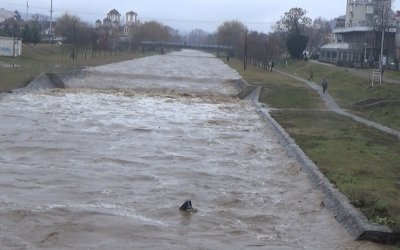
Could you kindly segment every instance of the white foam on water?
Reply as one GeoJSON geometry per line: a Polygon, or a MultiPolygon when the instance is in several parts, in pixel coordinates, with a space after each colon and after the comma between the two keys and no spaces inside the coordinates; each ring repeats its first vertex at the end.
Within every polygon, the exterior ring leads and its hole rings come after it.
{"type": "Polygon", "coordinates": [[[166,249],[173,245],[174,249],[187,249],[189,245],[204,249],[247,249],[253,247],[286,246],[291,249],[379,249],[376,245],[362,242],[353,242],[331,213],[320,207],[324,197],[310,183],[293,159],[288,158],[274,134],[250,104],[236,99],[233,82],[239,78],[237,73],[212,55],[200,52],[186,50],[178,52],[87,69],[88,78],[69,81],[67,89],[4,96],[0,102],[0,248],[8,250],[20,245],[30,249],[133,249],[137,248],[166,249]],[[183,213],[177,210],[186,199],[191,199],[198,212],[194,214],[183,213]]]}

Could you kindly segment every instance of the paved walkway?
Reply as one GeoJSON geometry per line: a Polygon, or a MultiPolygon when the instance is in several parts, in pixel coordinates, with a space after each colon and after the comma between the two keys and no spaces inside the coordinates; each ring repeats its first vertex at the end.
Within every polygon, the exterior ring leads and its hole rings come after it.
{"type": "MultiPolygon", "coordinates": [[[[372,69],[371,69],[368,71],[362,69],[352,68],[343,68],[343,70],[347,69],[349,72],[363,77],[368,78],[371,82],[372,80],[372,69]]],[[[400,81],[398,80],[391,79],[384,76],[382,78],[382,82],[390,83],[395,84],[400,84],[400,81]]],[[[314,60],[310,60],[311,63],[320,64],[326,66],[338,67],[336,65],[324,63],[314,60]]],[[[376,77],[375,82],[379,79],[377,78],[376,77]]]]}
{"type": "Polygon", "coordinates": [[[328,109],[329,109],[338,114],[349,117],[356,121],[375,128],[387,133],[397,136],[400,140],[400,132],[385,126],[365,119],[349,113],[345,110],[341,109],[336,103],[334,99],[331,96],[328,91],[324,93],[323,94],[322,86],[320,86],[314,82],[310,82],[304,79],[281,71],[276,69],[274,69],[274,71],[279,73],[290,77],[307,84],[312,88],[317,91],[321,98],[325,103],[328,109]]]}

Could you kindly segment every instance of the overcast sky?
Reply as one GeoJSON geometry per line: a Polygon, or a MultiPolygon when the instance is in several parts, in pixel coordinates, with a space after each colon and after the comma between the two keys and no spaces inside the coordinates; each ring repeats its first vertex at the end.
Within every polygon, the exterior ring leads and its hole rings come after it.
{"type": "MultiPolygon", "coordinates": [[[[53,0],[53,8],[54,12],[53,16],[57,17],[66,12],[77,15],[83,20],[94,24],[97,19],[103,20],[108,12],[114,8],[120,12],[124,18],[126,12],[133,11],[137,13],[139,20],[144,21],[156,20],[177,29],[182,32],[188,32],[196,28],[202,29],[209,32],[215,31],[220,24],[227,21],[236,19],[244,23],[249,29],[261,32],[269,32],[271,25],[275,24],[285,12],[294,7],[299,7],[308,11],[308,16],[313,19],[317,17],[321,16],[329,20],[345,14],[347,0],[53,0]]],[[[29,9],[29,16],[34,13],[49,14],[51,0],[33,0],[28,1],[29,9]]],[[[23,13],[26,13],[27,0],[0,0],[0,8],[13,11],[17,10],[23,13]]],[[[400,1],[396,1],[395,6],[395,10],[400,10],[400,1]]],[[[23,19],[25,19],[25,14],[23,14],[23,19]]]]}

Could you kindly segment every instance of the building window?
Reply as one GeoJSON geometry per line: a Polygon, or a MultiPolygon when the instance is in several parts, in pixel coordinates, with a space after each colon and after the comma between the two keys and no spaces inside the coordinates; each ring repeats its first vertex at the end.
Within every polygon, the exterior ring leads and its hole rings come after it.
{"type": "Polygon", "coordinates": [[[347,61],[347,52],[343,52],[343,60],[346,61],[347,61]]]}
{"type": "Polygon", "coordinates": [[[366,8],[367,12],[373,12],[374,10],[374,6],[372,5],[366,5],[366,8]]]}
{"type": "Polygon", "coordinates": [[[343,38],[342,34],[338,34],[336,36],[337,38],[337,42],[340,43],[341,43],[343,38]]]}

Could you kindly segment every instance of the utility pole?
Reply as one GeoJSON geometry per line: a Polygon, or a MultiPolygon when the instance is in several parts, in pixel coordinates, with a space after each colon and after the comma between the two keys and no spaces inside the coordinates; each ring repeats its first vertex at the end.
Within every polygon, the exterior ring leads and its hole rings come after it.
{"type": "Polygon", "coordinates": [[[382,31],[381,47],[380,56],[380,68],[382,71],[383,63],[383,52],[384,40],[385,30],[385,26],[383,26],[382,31]]]}
{"type": "Polygon", "coordinates": [[[50,15],[50,34],[49,34],[51,38],[53,38],[52,33],[52,15],[53,11],[52,4],[53,0],[51,0],[51,4],[50,15]]]}
{"type": "Polygon", "coordinates": [[[74,60],[76,56],[75,53],[75,45],[76,31],[76,20],[74,17],[74,27],[73,42],[73,60],[74,60]]]}
{"type": "Polygon", "coordinates": [[[380,25],[382,30],[381,35],[381,47],[379,59],[379,69],[382,70],[383,62],[383,49],[384,41],[385,27],[384,22],[385,10],[385,3],[381,2],[382,6],[381,21],[380,25]]]}
{"type": "Polygon", "coordinates": [[[16,21],[13,27],[13,59],[15,56],[15,43],[16,33],[15,35],[16,31],[15,33],[15,27],[14,26],[16,25],[16,21]]]}
{"type": "Polygon", "coordinates": [[[14,21],[13,28],[12,26],[13,34],[13,59],[15,56],[15,43],[16,35],[18,30],[18,26],[17,21],[14,21]]]}
{"type": "Polygon", "coordinates": [[[27,0],[27,4],[26,8],[27,6],[26,15],[26,20],[24,21],[28,22],[28,15],[29,17],[28,12],[29,9],[28,2],[27,0]]]}
{"type": "Polygon", "coordinates": [[[389,32],[388,19],[389,11],[391,10],[392,4],[392,0],[390,0],[390,8],[389,10],[386,2],[382,2],[382,11],[381,22],[382,32],[381,45],[380,58],[379,63],[380,61],[380,70],[382,70],[383,64],[383,58],[384,42],[385,30],[387,26],[389,32]]]}
{"type": "Polygon", "coordinates": [[[248,32],[246,28],[245,35],[245,40],[244,55],[244,70],[248,69],[247,68],[247,34],[248,32]]]}

